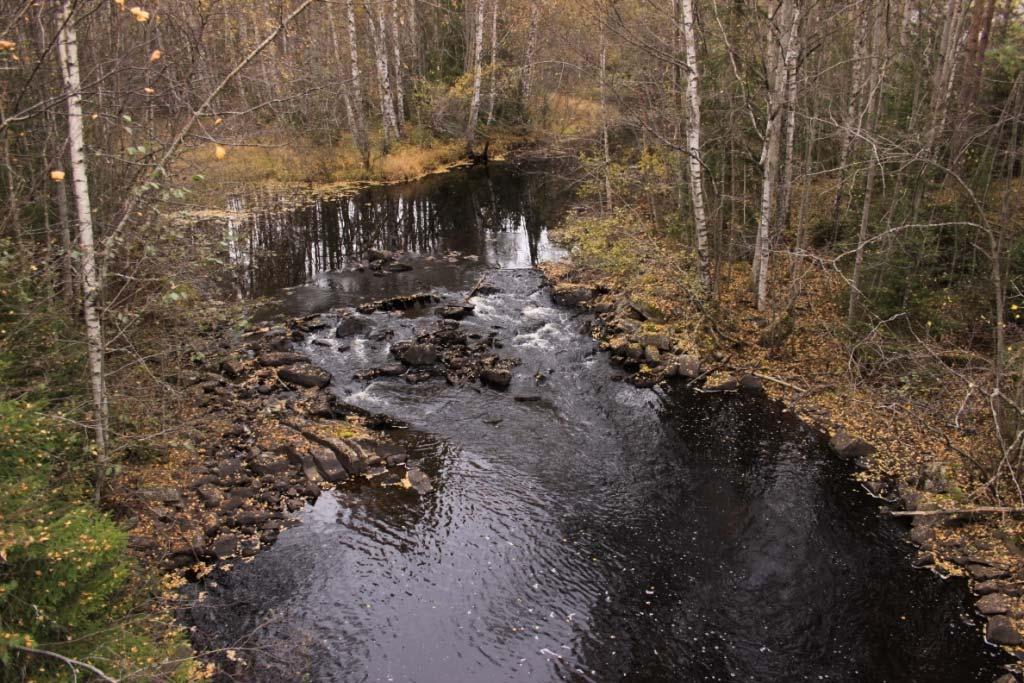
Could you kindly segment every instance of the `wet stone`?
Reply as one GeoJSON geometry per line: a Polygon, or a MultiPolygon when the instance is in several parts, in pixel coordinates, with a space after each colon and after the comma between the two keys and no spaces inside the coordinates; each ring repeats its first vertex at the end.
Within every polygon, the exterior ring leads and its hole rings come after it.
{"type": "Polygon", "coordinates": [[[974,579],[980,581],[990,581],[992,580],[1005,578],[1010,575],[1006,570],[996,567],[974,564],[967,566],[967,570],[974,579]]]}
{"type": "Polygon", "coordinates": [[[437,350],[433,345],[427,344],[410,344],[401,354],[401,360],[405,363],[411,366],[426,366],[431,365],[437,361],[437,350]]]}
{"type": "Polygon", "coordinates": [[[470,305],[451,305],[437,308],[434,313],[443,318],[453,320],[461,320],[467,316],[472,314],[474,307],[470,305]]]}
{"type": "Polygon", "coordinates": [[[483,383],[493,388],[500,389],[506,388],[511,384],[512,375],[509,370],[501,368],[486,368],[480,374],[480,378],[483,383]]]}
{"type": "Polygon", "coordinates": [[[990,618],[986,627],[986,639],[990,642],[999,645],[1019,645],[1024,643],[1024,639],[1018,631],[1011,620],[1007,616],[998,615],[990,618]]]}
{"type": "Polygon", "coordinates": [[[309,357],[301,353],[289,352],[271,352],[259,356],[258,360],[261,365],[267,367],[280,367],[309,362],[309,357]]]}
{"type": "Polygon", "coordinates": [[[976,604],[977,610],[982,614],[988,616],[1008,613],[1012,608],[1012,601],[1008,596],[998,593],[992,593],[981,597],[976,604]]]}
{"type": "Polygon", "coordinates": [[[330,382],[332,377],[330,373],[309,363],[302,363],[304,364],[283,367],[278,370],[278,377],[287,382],[302,387],[315,387],[322,388],[327,386],[330,382]]]}

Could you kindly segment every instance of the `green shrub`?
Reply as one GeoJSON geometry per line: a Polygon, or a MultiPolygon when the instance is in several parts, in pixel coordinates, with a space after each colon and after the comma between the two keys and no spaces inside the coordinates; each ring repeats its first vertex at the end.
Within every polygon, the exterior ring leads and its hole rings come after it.
{"type": "Polygon", "coordinates": [[[82,440],[55,426],[53,421],[32,405],[13,401],[0,401],[0,659],[4,663],[2,680],[68,680],[69,668],[50,658],[27,654],[13,646],[37,647],[91,663],[113,675],[121,671],[136,670],[166,658],[167,643],[157,642],[131,615],[140,602],[130,593],[140,577],[126,551],[126,535],[107,516],[55,480],[54,463],[82,464],[82,440]]]}

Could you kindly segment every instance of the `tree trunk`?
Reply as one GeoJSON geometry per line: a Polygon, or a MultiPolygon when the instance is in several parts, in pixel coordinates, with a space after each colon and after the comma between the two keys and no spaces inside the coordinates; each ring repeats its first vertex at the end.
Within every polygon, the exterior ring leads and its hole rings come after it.
{"type": "Polygon", "coordinates": [[[486,123],[489,127],[493,122],[496,95],[497,79],[496,63],[497,55],[498,6],[500,0],[491,0],[490,72],[490,88],[486,123]]]}
{"type": "Polygon", "coordinates": [[[799,6],[794,6],[793,0],[784,0],[776,15],[782,14],[784,24],[778,28],[780,48],[785,45],[785,56],[778,55],[775,46],[770,47],[775,56],[771,61],[770,78],[769,109],[761,161],[762,171],[762,187],[757,235],[756,272],[756,295],[758,311],[768,310],[768,283],[772,233],[773,211],[776,204],[776,186],[781,139],[782,108],[785,89],[785,64],[791,59],[790,52],[796,49],[800,11],[799,6]],[[783,30],[787,29],[788,39],[782,40],[783,30]]]}
{"type": "Polygon", "coordinates": [[[369,168],[370,158],[370,151],[364,115],[364,102],[362,92],[362,79],[358,56],[357,31],[353,0],[347,0],[346,5],[347,33],[348,33],[351,85],[351,102],[354,115],[354,132],[364,168],[369,168]]]}
{"type": "Polygon", "coordinates": [[[532,0],[530,10],[530,14],[523,73],[522,87],[523,93],[524,107],[528,109],[530,99],[532,92],[534,73],[534,69],[533,65],[535,57],[537,37],[539,25],[540,4],[541,0],[532,0]]]}
{"type": "Polygon", "coordinates": [[[379,98],[382,117],[382,126],[385,152],[389,151],[391,142],[399,138],[400,134],[398,128],[390,79],[390,72],[388,54],[386,42],[387,37],[386,24],[383,9],[378,5],[374,11],[376,16],[372,14],[368,17],[371,35],[374,43],[374,52],[380,92],[379,98]]]}
{"type": "Polygon", "coordinates": [[[473,72],[472,91],[469,114],[466,131],[466,147],[468,153],[472,153],[475,141],[480,109],[482,73],[482,51],[484,20],[484,0],[476,0],[475,33],[473,44],[473,59],[472,64],[473,72]]]}
{"type": "Polygon", "coordinates": [[[391,21],[390,32],[392,40],[393,56],[394,62],[393,67],[395,83],[395,101],[396,123],[399,131],[405,126],[405,105],[403,67],[401,55],[401,41],[399,33],[399,17],[398,0],[391,0],[391,21]]]}
{"type": "Polygon", "coordinates": [[[104,371],[104,347],[102,325],[98,303],[100,287],[96,262],[92,216],[85,150],[81,87],[75,19],[71,16],[75,0],[63,0],[61,16],[61,27],[58,46],[66,94],[72,180],[78,218],[83,304],[88,353],[88,364],[94,414],[94,434],[97,457],[95,500],[100,501],[108,467],[107,417],[108,413],[104,371]]]}
{"type": "Polygon", "coordinates": [[[604,158],[603,169],[605,189],[606,209],[611,211],[613,205],[610,175],[610,153],[608,129],[608,119],[606,93],[607,50],[605,33],[602,28],[601,35],[599,65],[599,81],[603,152],[604,158]]]}
{"type": "Polygon", "coordinates": [[[708,250],[708,227],[705,213],[701,140],[701,97],[699,89],[699,74],[696,50],[696,39],[694,29],[694,13],[693,0],[682,0],[682,19],[685,47],[686,71],[686,91],[689,110],[689,119],[687,129],[687,143],[690,191],[693,210],[700,282],[707,289],[710,284],[710,256],[708,250]]]}

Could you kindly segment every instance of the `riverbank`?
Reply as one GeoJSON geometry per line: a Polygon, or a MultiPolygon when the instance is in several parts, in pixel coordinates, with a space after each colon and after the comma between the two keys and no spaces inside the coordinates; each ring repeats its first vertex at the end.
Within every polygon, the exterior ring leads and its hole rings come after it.
{"type": "MultiPolygon", "coordinates": [[[[460,139],[438,139],[426,132],[411,130],[405,139],[393,144],[387,153],[382,153],[380,143],[375,142],[368,169],[362,166],[358,152],[348,136],[330,145],[302,137],[291,131],[278,135],[264,131],[258,135],[242,138],[238,144],[230,146],[208,143],[189,150],[178,163],[176,171],[183,176],[191,176],[192,205],[185,213],[191,218],[226,216],[229,197],[240,194],[287,197],[294,201],[341,196],[363,188],[411,181],[471,164],[466,155],[465,143],[460,139]]],[[[511,153],[532,144],[533,137],[520,129],[490,131],[487,140],[480,140],[480,149],[486,142],[490,159],[500,161],[511,153]]]]}
{"type": "Polygon", "coordinates": [[[842,293],[846,288],[838,274],[809,273],[793,307],[793,320],[769,321],[757,314],[749,291],[748,268],[725,263],[721,289],[713,305],[697,299],[689,249],[670,238],[645,231],[642,222],[571,220],[558,237],[572,248],[572,261],[543,266],[557,297],[597,314],[599,322],[594,334],[635,384],[648,387],[670,377],[681,377],[704,392],[762,391],[829,436],[835,455],[854,464],[853,477],[890,509],[910,514],[909,540],[919,548],[913,564],[944,576],[965,575],[978,598],[977,611],[989,620],[984,637],[1019,656],[1023,654],[1024,556],[1020,543],[1024,529],[1018,514],[954,514],[955,510],[1014,505],[981,497],[977,472],[971,470],[971,455],[991,449],[991,434],[983,411],[964,411],[955,392],[941,385],[927,387],[923,397],[904,388],[859,382],[851,370],[849,349],[839,334],[843,327],[842,293]],[[960,414],[960,429],[953,428],[942,416],[960,414]]]}

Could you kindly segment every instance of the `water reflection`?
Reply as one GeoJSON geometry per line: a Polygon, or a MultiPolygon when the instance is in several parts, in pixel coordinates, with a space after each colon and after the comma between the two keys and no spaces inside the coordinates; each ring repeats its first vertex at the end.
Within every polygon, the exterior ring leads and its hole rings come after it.
{"type": "MultiPolygon", "coordinates": [[[[373,248],[425,256],[443,255],[453,251],[476,256],[481,267],[526,268],[558,256],[559,251],[548,239],[547,230],[562,215],[569,195],[569,181],[552,173],[540,174],[540,169],[502,163],[428,177],[417,182],[366,189],[350,197],[315,201],[296,208],[272,206],[244,219],[229,220],[226,231],[229,256],[237,274],[232,286],[239,297],[267,296],[306,282],[332,287],[336,279],[323,276],[352,268],[373,248]]],[[[243,209],[244,199],[235,198],[231,209],[243,209]]]]}

